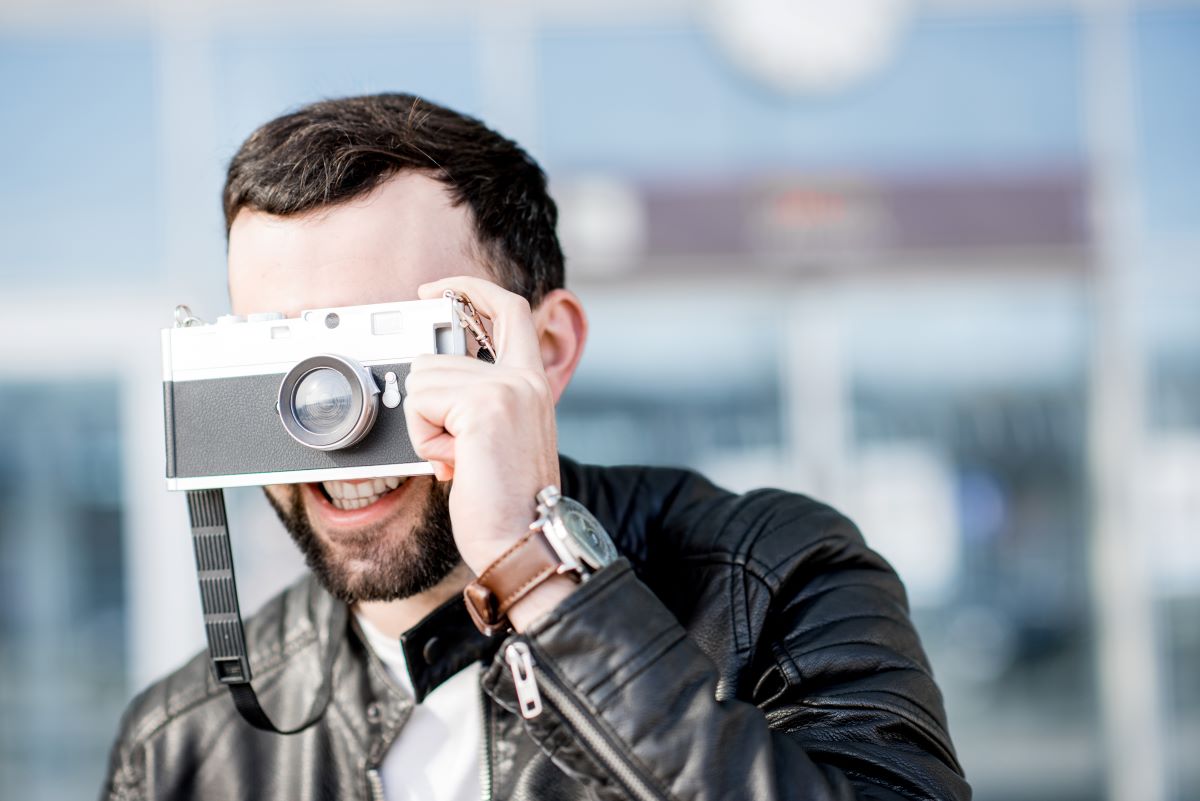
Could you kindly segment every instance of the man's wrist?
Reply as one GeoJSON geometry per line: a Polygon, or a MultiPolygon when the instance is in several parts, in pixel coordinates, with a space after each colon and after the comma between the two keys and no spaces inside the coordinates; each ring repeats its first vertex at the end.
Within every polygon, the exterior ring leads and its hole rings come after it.
{"type": "Polygon", "coordinates": [[[569,594],[575,582],[562,574],[562,559],[548,540],[545,532],[536,526],[529,526],[524,534],[481,569],[475,570],[477,577],[464,589],[464,597],[473,621],[484,634],[492,635],[521,624],[522,628],[555,606],[559,600],[569,594]]]}
{"type": "Polygon", "coordinates": [[[509,621],[515,631],[522,632],[529,628],[532,624],[555,608],[578,587],[578,583],[566,575],[556,575],[544,581],[511,607],[508,612],[509,621]]]}
{"type": "Polygon", "coordinates": [[[485,567],[464,590],[464,597],[473,620],[483,633],[491,635],[510,627],[520,631],[551,610],[594,572],[613,561],[618,555],[602,525],[586,508],[572,499],[563,497],[556,485],[548,485],[537,493],[537,517],[525,534],[485,567]]]}

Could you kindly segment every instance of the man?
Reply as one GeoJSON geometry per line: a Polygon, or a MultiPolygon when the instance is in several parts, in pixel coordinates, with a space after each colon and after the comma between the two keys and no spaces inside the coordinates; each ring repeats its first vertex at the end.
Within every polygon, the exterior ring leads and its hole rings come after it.
{"type": "Polygon", "coordinates": [[[733,496],[689,471],[585,467],[557,456],[554,409],[581,356],[588,328],[580,301],[564,288],[555,209],[540,169],[520,148],[472,119],[406,94],[324,101],[272,121],[249,137],[231,163],[224,194],[230,291],[234,313],[299,310],[464,294],[490,322],[497,363],[445,355],[419,358],[405,384],[404,411],[416,452],[434,465],[434,475],[395,480],[269,486],[266,494],[313,570],[248,621],[247,638],[263,707],[283,727],[302,719],[320,688],[322,656],[334,657],[332,699],[317,724],[290,736],[259,731],[243,722],[202,656],[139,695],[124,717],[105,790],[107,798],[669,799],[964,799],[970,797],[946,730],[941,698],[908,616],[901,582],[844,517],[810,499],[774,490],[733,496]],[[539,541],[535,495],[551,485],[591,510],[622,554],[583,577],[550,570],[522,580],[512,557],[539,541]],[[469,621],[463,589],[471,606],[498,632],[489,638],[469,621]],[[352,610],[348,629],[325,632],[343,603],[352,610]],[[493,589],[500,606],[476,605],[493,589]]]}

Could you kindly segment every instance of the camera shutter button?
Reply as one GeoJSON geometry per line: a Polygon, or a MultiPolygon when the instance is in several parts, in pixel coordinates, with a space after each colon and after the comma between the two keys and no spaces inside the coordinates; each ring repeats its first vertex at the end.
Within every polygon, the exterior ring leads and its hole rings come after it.
{"type": "Polygon", "coordinates": [[[400,405],[401,401],[401,394],[398,384],[398,380],[395,372],[390,371],[385,374],[385,386],[381,398],[382,404],[388,408],[393,409],[400,405]]]}

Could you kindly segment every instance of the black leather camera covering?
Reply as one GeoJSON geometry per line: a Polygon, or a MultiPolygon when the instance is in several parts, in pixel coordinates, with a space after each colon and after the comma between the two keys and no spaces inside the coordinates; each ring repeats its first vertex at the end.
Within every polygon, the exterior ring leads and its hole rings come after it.
{"type": "MultiPolygon", "coordinates": [[[[297,470],[423,462],[415,453],[408,436],[402,404],[391,410],[381,404],[375,425],[358,444],[336,451],[319,451],[300,444],[287,433],[275,408],[283,373],[260,375],[164,383],[164,409],[166,433],[166,474],[168,478],[214,477],[213,488],[229,485],[215,477],[297,470]]],[[[368,366],[380,389],[387,371],[395,372],[401,388],[410,369],[407,363],[368,366]]]]}

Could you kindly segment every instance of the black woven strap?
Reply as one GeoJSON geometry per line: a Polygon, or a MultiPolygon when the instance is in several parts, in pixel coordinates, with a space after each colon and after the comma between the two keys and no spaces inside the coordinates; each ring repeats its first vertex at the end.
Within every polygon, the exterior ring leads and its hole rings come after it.
{"type": "Polygon", "coordinates": [[[273,723],[262,708],[250,683],[252,676],[244,638],[244,630],[237,593],[223,491],[219,489],[187,491],[187,498],[206,635],[209,647],[210,664],[218,681],[228,686],[235,705],[242,717],[255,728],[279,734],[293,734],[309,728],[322,717],[331,697],[333,664],[348,621],[347,604],[336,602],[330,618],[322,664],[323,681],[307,718],[294,728],[281,729],[273,723]]]}

